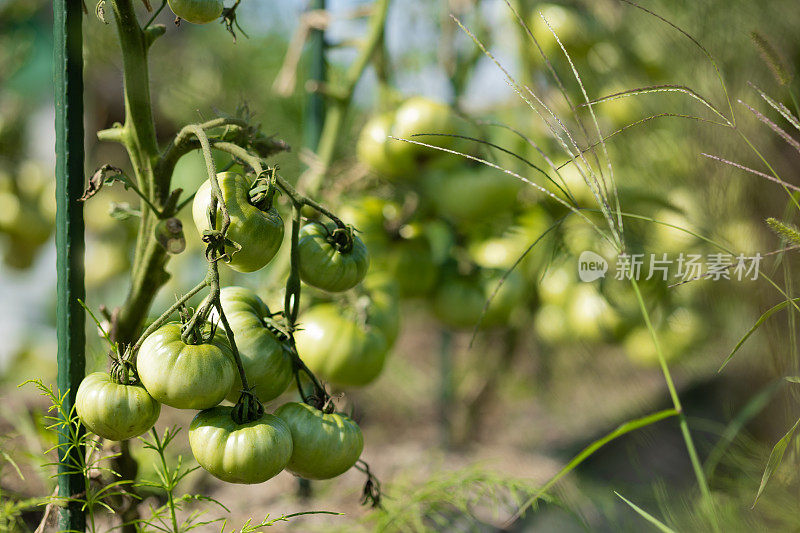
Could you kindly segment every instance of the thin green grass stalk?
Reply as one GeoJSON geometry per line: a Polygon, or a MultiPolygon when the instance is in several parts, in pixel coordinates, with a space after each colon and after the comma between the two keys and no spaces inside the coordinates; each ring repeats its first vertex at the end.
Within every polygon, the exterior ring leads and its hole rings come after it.
{"type": "Polygon", "coordinates": [[[564,467],[552,477],[521,505],[505,525],[509,526],[525,513],[527,509],[546,497],[549,490],[560,480],[598,450],[610,442],[624,435],[668,418],[680,415],[676,409],[667,409],[623,423],[610,433],[591,443],[580,452],[564,467]]]}
{"type": "Polygon", "coordinates": [[[618,492],[614,490],[614,494],[641,516],[659,530],[663,533],[675,533],[675,531],[646,511],[633,503],[624,497],[618,492]]]}
{"type": "Polygon", "coordinates": [[[712,522],[716,531],[719,529],[707,480],[698,456],[677,391],[659,341],[657,333],[652,323],[651,318],[637,281],[632,276],[630,280],[647,328],[652,336],[659,362],[674,408],[678,413],[679,425],[695,475],[712,522]]]}

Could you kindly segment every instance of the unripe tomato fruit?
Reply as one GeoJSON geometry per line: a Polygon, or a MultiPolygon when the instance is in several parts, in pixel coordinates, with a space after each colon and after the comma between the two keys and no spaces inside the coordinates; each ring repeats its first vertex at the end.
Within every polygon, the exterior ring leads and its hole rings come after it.
{"type": "Polygon", "coordinates": [[[468,167],[461,170],[442,172],[431,176],[425,182],[426,195],[430,198],[437,213],[448,219],[458,223],[483,221],[513,209],[522,184],[518,179],[503,172],[486,167],[468,167]]]}
{"type": "Polygon", "coordinates": [[[385,336],[387,343],[387,348],[391,348],[398,336],[400,327],[400,315],[398,290],[391,278],[384,272],[371,272],[365,279],[363,285],[368,292],[370,301],[368,322],[378,328],[385,336]]]}
{"type": "Polygon", "coordinates": [[[301,228],[298,241],[299,272],[301,280],[310,285],[329,292],[342,292],[354,287],[364,279],[369,266],[369,255],[363,241],[353,233],[348,250],[346,242],[345,230],[337,228],[335,224],[310,223],[301,228]]]}
{"type": "Polygon", "coordinates": [[[476,279],[469,279],[455,276],[443,281],[435,293],[432,306],[434,314],[443,324],[455,328],[470,328],[476,326],[481,316],[485,303],[484,292],[476,279]]]}
{"type": "Polygon", "coordinates": [[[363,437],[359,426],[346,415],[334,413],[325,413],[307,404],[296,402],[291,402],[281,406],[275,411],[275,415],[283,420],[290,429],[294,444],[294,448],[287,469],[302,478],[319,480],[333,478],[347,471],[357,462],[363,449],[363,437]]]}
{"type": "Polygon", "coordinates": [[[375,173],[388,177],[398,177],[413,172],[412,160],[394,157],[390,154],[389,143],[398,143],[390,138],[394,114],[388,113],[372,117],[364,126],[359,136],[356,146],[357,159],[375,173]]]}
{"type": "MultiPolygon", "coordinates": [[[[280,339],[277,332],[269,327],[269,308],[251,289],[230,286],[222,289],[220,295],[221,303],[227,319],[234,333],[236,343],[248,382],[260,401],[267,402],[277,397],[285,391],[293,377],[291,357],[285,346],[286,339],[280,339]]],[[[234,379],[234,384],[227,396],[228,401],[236,402],[241,392],[242,384],[237,372],[234,379]]]]}
{"type": "Polygon", "coordinates": [[[570,332],[566,314],[563,308],[559,306],[551,304],[543,304],[536,312],[534,316],[534,329],[539,338],[545,343],[551,346],[569,342],[570,340],[570,332]]]}
{"type": "Polygon", "coordinates": [[[482,283],[484,294],[484,298],[489,304],[481,323],[484,327],[491,327],[507,325],[515,310],[523,305],[528,295],[529,288],[523,275],[515,268],[506,275],[504,270],[487,270],[482,283]]]}
{"type": "MultiPolygon", "coordinates": [[[[227,252],[232,255],[227,265],[240,272],[251,272],[261,269],[275,256],[281,245],[284,232],[284,226],[282,218],[274,207],[265,212],[251,204],[249,198],[250,183],[245,177],[234,172],[221,172],[217,177],[224,201],[229,213],[231,221],[226,237],[242,246],[238,251],[228,248],[227,252]]],[[[208,209],[211,199],[211,183],[207,179],[197,191],[193,204],[192,213],[195,224],[200,235],[209,228],[208,217],[208,209]]],[[[222,212],[218,207],[215,227],[219,229],[222,223],[222,212]]]]}
{"type": "Polygon", "coordinates": [[[164,404],[181,409],[207,409],[220,403],[230,391],[234,383],[236,370],[231,353],[223,332],[217,330],[211,343],[194,345],[184,343],[181,337],[181,326],[177,323],[168,323],[149,335],[142,344],[137,356],[137,369],[141,382],[153,398],[164,404]]]}
{"type": "Polygon", "coordinates": [[[613,333],[619,325],[620,318],[616,311],[610,306],[605,298],[592,285],[584,283],[574,287],[570,292],[566,311],[572,333],[579,339],[594,342],[599,341],[613,333]]]}
{"type": "Polygon", "coordinates": [[[301,358],[315,374],[339,386],[354,387],[367,385],[379,375],[383,367],[388,349],[385,336],[375,325],[361,323],[356,317],[348,317],[336,304],[322,303],[307,309],[299,319],[300,329],[295,333],[296,347],[301,358]]]}
{"type": "MultiPolygon", "coordinates": [[[[392,129],[392,135],[397,138],[411,140],[435,146],[450,148],[454,143],[455,138],[447,136],[424,136],[412,137],[416,134],[454,134],[458,131],[453,112],[447,105],[422,97],[411,97],[401,105],[395,113],[392,129]]],[[[405,162],[414,160],[421,157],[430,157],[444,154],[444,152],[404,141],[390,140],[388,144],[388,155],[395,160],[405,162]]]]}
{"type": "Polygon", "coordinates": [[[388,251],[377,258],[380,262],[380,267],[386,270],[396,282],[400,295],[404,297],[416,297],[429,295],[433,289],[438,277],[439,269],[434,262],[430,242],[423,236],[407,239],[399,239],[390,243],[388,251]]]}
{"type": "Polygon", "coordinates": [[[281,418],[265,413],[257,420],[243,424],[237,424],[231,417],[233,408],[228,406],[218,406],[198,413],[192,421],[189,430],[189,442],[194,457],[203,468],[217,478],[230,483],[251,484],[264,482],[281,472],[286,466],[292,456],[293,446],[292,435],[288,426],[281,418]]]}
{"type": "Polygon", "coordinates": [[[153,427],[160,414],[160,405],[141,385],[128,385],[116,383],[106,372],[96,372],[86,376],[81,382],[77,392],[75,408],[82,422],[91,432],[105,439],[120,441],[139,436],[153,427]]]}
{"type": "Polygon", "coordinates": [[[224,7],[222,0],[168,0],[169,7],[176,16],[191,23],[198,24],[203,24],[211,22],[220,17],[224,7]]]}

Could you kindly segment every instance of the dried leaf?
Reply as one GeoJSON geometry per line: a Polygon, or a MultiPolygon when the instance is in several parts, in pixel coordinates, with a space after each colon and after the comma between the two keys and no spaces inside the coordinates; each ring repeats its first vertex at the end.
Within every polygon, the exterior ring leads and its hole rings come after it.
{"type": "Polygon", "coordinates": [[[122,170],[109,164],[105,164],[96,170],[90,179],[87,187],[83,195],[79,200],[83,202],[94,196],[102,189],[104,185],[113,183],[115,181],[122,181],[126,188],[133,186],[128,177],[125,176],[122,170]]]}

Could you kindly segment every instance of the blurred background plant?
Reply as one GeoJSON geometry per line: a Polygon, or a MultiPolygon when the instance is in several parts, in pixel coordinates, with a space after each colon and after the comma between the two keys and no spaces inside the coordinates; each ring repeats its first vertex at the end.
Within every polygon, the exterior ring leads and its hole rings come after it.
{"type": "MultiPolygon", "coordinates": [[[[374,258],[366,292],[386,292],[381,332],[396,340],[377,383],[348,393],[366,435],[365,455],[385,485],[385,509],[358,511],[356,473],[312,487],[313,508],[346,512],[346,516],[298,516],[285,526],[309,529],[449,530],[502,528],[521,503],[584,447],[628,420],[670,407],[654,346],[628,282],[614,279],[614,253],[588,223],[543,191],[466,158],[387,140],[387,135],[448,147],[525,176],[565,202],[582,208],[591,223],[603,224],[592,191],[572,164],[553,175],[537,147],[558,166],[568,162],[552,131],[517,95],[497,67],[449,17],[456,14],[520,84],[529,85],[571,130],[578,125],[535,46],[503,0],[392,1],[382,46],[355,89],[355,99],[319,185],[325,201],[359,229],[374,258]],[[605,279],[589,284],[578,280],[577,258],[585,249],[597,252],[613,265],[605,279]],[[463,137],[411,136],[418,133],[444,133],[463,137]],[[550,182],[533,165],[551,173],[550,182]]],[[[640,283],[704,463],[720,529],[796,529],[798,440],[786,439],[786,452],[755,508],[750,510],[772,448],[797,419],[797,385],[782,378],[798,375],[796,313],[791,304],[768,319],[722,372],[717,371],[744,334],[774,305],[793,296],[792,252],[766,256],[761,268],[784,288],[784,296],[764,281],[700,280],[672,287],[678,278],[640,283]]],[[[38,523],[54,483],[42,452],[54,443],[44,428],[45,401],[17,383],[34,377],[51,383],[55,376],[51,46],[51,10],[48,2],[7,0],[0,5],[0,228],[2,236],[0,377],[4,428],[0,520],[20,531],[38,523]]],[[[661,92],[600,102],[594,106],[614,169],[629,253],[708,254],[719,250],[700,235],[739,254],[770,253],[787,245],[762,222],[769,216],[791,223],[795,216],[781,187],[701,155],[707,153],[770,172],[731,130],[676,115],[720,119],[682,92],[661,92]]],[[[150,64],[158,139],[170,139],[180,126],[245,104],[265,131],[276,134],[294,149],[275,158],[286,177],[319,170],[320,157],[302,148],[307,54],[299,57],[296,83],[274,89],[274,81],[290,79],[304,2],[246,2],[239,13],[246,33],[233,44],[223,25],[174,27],[166,11],[157,19],[169,27],[150,64]]],[[[730,117],[716,71],[694,43],[655,17],[617,0],[542,3],[518,0],[511,2],[538,40],[573,103],[584,101],[569,64],[547,25],[559,36],[592,100],[634,88],[671,84],[691,87],[730,117]]],[[[668,419],[610,442],[555,487],[534,511],[507,527],[517,531],[640,530],[645,522],[617,493],[678,531],[710,528],[675,421],[668,419]]],[[[765,128],[739,98],[777,123],[783,119],[745,82],[752,82],[797,115],[794,72],[800,62],[799,13],[791,0],[715,2],[643,2],[698,39],[713,55],[726,84],[738,131],[748,135],[781,179],[793,183],[797,169],[791,145],[765,128]]],[[[138,200],[120,186],[87,203],[87,303],[95,308],[122,300],[136,226],[128,216],[138,200]]],[[[122,119],[120,58],[112,29],[90,15],[85,22],[87,169],[122,159],[118,146],[98,143],[92,133],[122,119]]],[[[197,471],[181,479],[185,492],[207,494],[230,508],[232,524],[266,513],[289,514],[310,506],[296,497],[294,479],[283,473],[249,498],[197,471]]],[[[349,40],[364,33],[364,18],[352,15],[369,2],[330,1],[326,30],[331,81],[341,81],[353,55],[349,40]]],[[[204,271],[205,261],[190,228],[186,251],[171,262],[172,279],[154,305],[161,309],[204,271]]],[[[248,284],[269,303],[282,299],[275,284],[286,263],[244,279],[227,270],[223,284],[248,284]]],[[[174,180],[188,191],[206,179],[199,153],[181,159],[174,180]]],[[[146,446],[135,445],[142,483],[156,478],[159,460],[146,446]]],[[[100,339],[90,335],[88,370],[102,369],[106,360],[100,339]]],[[[164,426],[188,424],[185,413],[165,409],[164,426]]],[[[326,303],[324,294],[304,291],[311,305],[326,303]]]]}

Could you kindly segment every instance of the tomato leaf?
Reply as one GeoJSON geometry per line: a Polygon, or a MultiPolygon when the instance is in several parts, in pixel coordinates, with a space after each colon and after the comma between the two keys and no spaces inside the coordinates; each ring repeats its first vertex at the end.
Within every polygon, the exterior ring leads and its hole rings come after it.
{"type": "Polygon", "coordinates": [[[780,464],[786,449],[800,423],[800,417],[784,436],[776,443],[771,452],[757,493],[752,507],[754,508],[764,489],[767,483],[780,464]]]}
{"type": "Polygon", "coordinates": [[[675,533],[673,529],[670,528],[666,525],[647,512],[625,498],[620,494],[614,490],[614,494],[618,497],[646,520],[656,527],[656,528],[665,533],[675,533]]]}

